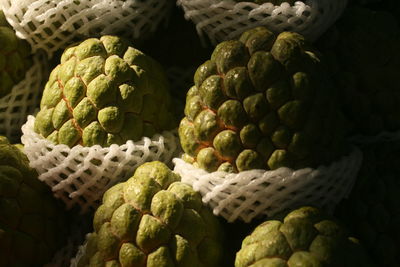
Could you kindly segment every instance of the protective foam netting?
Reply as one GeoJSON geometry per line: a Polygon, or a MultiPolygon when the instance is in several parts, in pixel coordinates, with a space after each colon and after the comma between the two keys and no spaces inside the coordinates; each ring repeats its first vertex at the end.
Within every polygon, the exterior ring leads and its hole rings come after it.
{"type": "Polygon", "coordinates": [[[34,113],[35,109],[39,107],[41,97],[44,86],[44,82],[47,80],[49,72],[47,59],[44,53],[38,52],[33,57],[33,64],[29,70],[28,70],[24,79],[12,88],[12,91],[7,95],[1,98],[0,99],[0,135],[5,135],[13,142],[18,142],[21,135],[21,127],[26,121],[27,115],[34,113]]]}
{"type": "Polygon", "coordinates": [[[354,147],[350,154],[327,166],[320,166],[316,169],[310,168],[295,170],[283,167],[272,171],[258,170],[251,170],[238,173],[217,172],[209,173],[183,161],[177,157],[173,161],[175,165],[174,171],[181,175],[182,181],[190,185],[202,195],[203,202],[211,207],[215,215],[220,215],[230,222],[237,220],[248,222],[257,217],[262,216],[270,217],[282,211],[304,205],[310,205],[322,208],[331,213],[339,201],[348,195],[354,183],[362,161],[362,152],[354,147]]]}
{"type": "Polygon", "coordinates": [[[360,145],[360,146],[373,144],[391,142],[395,142],[400,140],[400,131],[394,131],[392,132],[382,132],[378,134],[373,136],[359,135],[351,136],[348,141],[356,145],[360,145]]]}
{"type": "Polygon", "coordinates": [[[258,26],[265,26],[272,31],[279,33],[285,31],[292,31],[297,32],[303,35],[311,41],[315,40],[332,25],[341,14],[347,4],[347,0],[316,0],[296,1],[293,6],[285,2],[278,6],[271,3],[257,4],[250,2],[237,2],[230,0],[178,0],[177,2],[184,10],[186,19],[190,19],[196,24],[196,28],[203,41],[206,42],[205,33],[213,45],[222,41],[238,38],[240,34],[249,29],[258,26]]]}
{"type": "Polygon", "coordinates": [[[32,116],[28,116],[28,120],[22,128],[23,135],[20,139],[24,145],[24,151],[30,161],[30,166],[36,169],[39,175],[39,179],[51,187],[54,195],[64,201],[68,209],[77,204],[80,206],[82,213],[89,211],[87,210],[97,208],[101,200],[103,194],[108,188],[117,183],[125,180],[131,176],[136,168],[145,162],[158,160],[167,164],[172,162],[170,160],[180,152],[179,140],[176,131],[171,132],[165,131],[150,138],[144,137],[139,141],[135,142],[129,141],[122,145],[118,145],[114,144],[109,147],[102,147],[98,145],[87,147],[79,145],[71,148],[65,145],[56,145],[36,133],[33,129],[35,118],[32,116]]]}
{"type": "Polygon", "coordinates": [[[26,39],[31,45],[34,52],[41,48],[46,51],[51,58],[53,53],[59,49],[63,49],[77,38],[93,36],[98,36],[110,34],[115,35],[123,35],[134,39],[138,39],[154,31],[161,21],[167,17],[174,1],[168,0],[80,0],[59,0],[55,1],[41,0],[0,0],[0,6],[3,10],[8,21],[13,27],[20,38],[26,39]]]}

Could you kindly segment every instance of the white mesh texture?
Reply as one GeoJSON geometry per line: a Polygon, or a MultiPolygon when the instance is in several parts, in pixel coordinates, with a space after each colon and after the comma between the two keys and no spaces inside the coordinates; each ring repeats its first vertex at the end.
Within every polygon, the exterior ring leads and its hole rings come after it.
{"type": "Polygon", "coordinates": [[[25,39],[31,44],[33,51],[43,48],[51,58],[53,53],[59,49],[63,49],[77,38],[97,36],[112,34],[120,34],[131,38],[138,39],[155,30],[159,23],[167,17],[174,1],[166,0],[78,0],[58,0],[54,1],[42,0],[0,0],[0,6],[3,10],[8,21],[13,27],[20,38],[25,39]]]}
{"type": "Polygon", "coordinates": [[[21,135],[21,127],[26,121],[27,115],[34,113],[35,109],[39,107],[41,95],[44,87],[44,83],[47,79],[49,74],[48,63],[44,53],[36,53],[33,57],[33,66],[28,70],[24,79],[12,88],[12,91],[7,95],[1,98],[0,99],[0,135],[4,135],[13,142],[18,142],[21,135]]]}
{"type": "Polygon", "coordinates": [[[315,40],[334,23],[341,14],[347,4],[347,0],[316,0],[298,1],[292,6],[288,3],[283,3],[279,6],[275,6],[271,3],[265,3],[261,5],[249,2],[243,2],[208,0],[178,0],[177,2],[184,10],[186,19],[190,19],[196,24],[196,28],[203,41],[206,42],[205,33],[213,45],[222,41],[238,38],[240,34],[249,29],[258,26],[265,26],[272,31],[279,33],[285,31],[292,31],[297,32],[303,35],[311,41],[315,40]]]}
{"type": "Polygon", "coordinates": [[[179,140],[176,132],[169,132],[165,131],[160,135],[156,135],[151,138],[143,137],[142,140],[136,142],[128,141],[124,144],[120,146],[115,144],[104,148],[98,145],[90,147],[75,146],[71,148],[65,145],[56,145],[36,133],[33,129],[35,118],[32,116],[28,116],[28,121],[22,128],[23,135],[20,139],[24,145],[24,151],[30,161],[30,166],[36,169],[39,175],[39,179],[51,187],[55,196],[63,200],[67,206],[67,208],[71,208],[74,204],[78,204],[81,208],[82,213],[86,212],[91,208],[95,209],[99,204],[103,194],[108,188],[117,183],[125,180],[131,176],[136,168],[145,162],[158,160],[167,164],[170,163],[172,158],[180,152],[179,140]]]}
{"type": "Polygon", "coordinates": [[[215,215],[220,215],[230,222],[241,220],[248,223],[253,219],[260,216],[270,217],[282,211],[304,205],[311,205],[322,208],[331,213],[338,202],[348,195],[354,183],[362,161],[362,152],[355,147],[350,154],[327,166],[320,166],[316,169],[306,168],[294,171],[288,168],[281,168],[272,171],[258,170],[245,171],[238,173],[215,172],[209,173],[183,161],[177,157],[173,161],[175,165],[174,171],[181,175],[183,182],[189,184],[202,195],[203,202],[211,207],[215,215]]]}

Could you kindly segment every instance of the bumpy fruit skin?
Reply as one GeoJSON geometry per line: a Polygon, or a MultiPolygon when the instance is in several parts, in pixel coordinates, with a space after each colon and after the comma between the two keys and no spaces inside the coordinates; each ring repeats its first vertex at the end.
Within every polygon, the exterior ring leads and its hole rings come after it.
{"type": "Polygon", "coordinates": [[[362,241],[377,266],[394,267],[400,265],[400,232],[399,228],[400,220],[400,183],[399,179],[400,171],[400,167],[398,163],[400,159],[400,143],[381,143],[381,144],[367,147],[363,149],[363,164],[361,168],[354,187],[348,199],[342,202],[337,209],[336,216],[346,223],[353,232],[355,237],[362,241]]]}
{"type": "Polygon", "coordinates": [[[67,221],[62,206],[53,197],[47,186],[38,180],[36,172],[29,167],[27,158],[19,149],[3,140],[0,145],[0,266],[41,266],[49,262],[57,250],[65,244],[67,227],[67,221]]]}
{"type": "Polygon", "coordinates": [[[319,49],[331,60],[331,73],[337,83],[337,88],[340,92],[344,114],[352,125],[352,134],[375,135],[383,131],[395,131],[400,129],[400,85],[396,81],[400,72],[400,28],[395,18],[387,12],[372,10],[354,6],[346,10],[340,19],[320,40],[318,44],[319,49]]]}
{"type": "Polygon", "coordinates": [[[268,220],[256,227],[254,231],[242,241],[242,247],[236,255],[235,263],[235,267],[272,267],[319,266],[317,267],[338,266],[348,267],[355,266],[371,266],[369,260],[362,247],[353,238],[349,238],[344,227],[331,218],[325,215],[315,208],[309,207],[302,207],[291,212],[282,220],[268,220]]]}
{"type": "Polygon", "coordinates": [[[79,261],[77,266],[133,266],[137,267],[190,266],[220,266],[222,250],[220,240],[221,231],[218,221],[202,203],[200,194],[196,192],[188,185],[181,183],[179,175],[174,173],[164,164],[160,162],[152,162],[144,164],[137,169],[133,177],[124,183],[118,184],[111,188],[104,194],[103,203],[96,211],[93,222],[95,232],[89,236],[85,253],[79,261]]]}
{"type": "Polygon", "coordinates": [[[122,144],[129,140],[137,141],[144,136],[152,137],[156,133],[174,128],[176,124],[174,117],[171,112],[168,82],[162,69],[156,61],[129,45],[119,37],[111,36],[104,36],[99,39],[90,38],[75,46],[70,47],[65,50],[61,58],[61,63],[52,71],[44,90],[39,113],[37,115],[35,123],[35,131],[56,144],[65,144],[71,147],[78,144],[85,146],[99,145],[106,146],[113,144],[122,144]]]}
{"type": "Polygon", "coordinates": [[[0,98],[10,93],[13,87],[25,77],[26,72],[32,64],[31,55],[31,50],[29,44],[25,41],[18,38],[15,33],[11,26],[6,21],[3,11],[0,10],[0,80],[0,98]]]}
{"type": "Polygon", "coordinates": [[[255,169],[275,169],[283,166],[292,168],[313,167],[333,160],[343,153],[343,137],[345,133],[342,116],[339,111],[335,93],[318,57],[307,44],[302,36],[296,33],[284,32],[276,36],[266,28],[257,27],[242,34],[239,40],[226,41],[219,44],[212,54],[211,59],[202,64],[197,70],[194,77],[194,85],[187,93],[185,115],[179,126],[179,135],[182,147],[185,153],[184,159],[210,172],[218,170],[233,172],[255,169]]]}

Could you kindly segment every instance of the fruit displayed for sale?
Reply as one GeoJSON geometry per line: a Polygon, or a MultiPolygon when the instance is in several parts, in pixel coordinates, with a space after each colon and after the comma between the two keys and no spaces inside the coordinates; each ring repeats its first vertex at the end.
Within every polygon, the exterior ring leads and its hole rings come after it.
{"type": "Polygon", "coordinates": [[[369,254],[373,259],[377,266],[399,266],[400,260],[400,231],[398,228],[400,221],[400,169],[398,162],[400,159],[400,143],[382,143],[364,148],[364,160],[355,185],[349,197],[339,205],[337,212],[337,216],[348,225],[356,237],[364,244],[369,254]]]}
{"type": "Polygon", "coordinates": [[[36,171],[30,168],[27,157],[15,146],[8,144],[8,140],[2,139],[0,146],[0,266],[41,266],[48,263],[58,249],[65,245],[68,226],[68,221],[65,215],[62,207],[52,195],[47,186],[38,180],[36,171]]]}
{"type": "Polygon", "coordinates": [[[241,249],[237,252],[235,262],[235,267],[258,266],[286,266],[290,267],[299,266],[341,266],[345,267],[358,266],[372,266],[365,252],[355,239],[348,236],[347,232],[343,226],[330,217],[323,214],[320,210],[310,207],[302,207],[289,213],[281,220],[268,220],[256,227],[254,231],[243,240],[241,249]]]}
{"type": "Polygon", "coordinates": [[[44,90],[39,112],[36,117],[35,126],[35,131],[56,144],[65,144],[71,147],[80,144],[84,146],[122,144],[129,140],[138,141],[144,136],[150,137],[165,130],[169,130],[176,127],[175,119],[172,113],[170,104],[169,85],[162,68],[156,61],[128,44],[125,40],[115,36],[104,36],[99,39],[93,38],[88,39],[75,46],[68,47],[61,56],[61,63],[52,71],[44,90]]]}
{"type": "Polygon", "coordinates": [[[18,38],[15,33],[13,29],[7,22],[2,11],[0,9],[0,98],[1,98],[10,93],[13,87],[24,78],[26,72],[32,64],[30,53],[30,48],[29,44],[25,41],[18,38]]]}
{"type": "Polygon", "coordinates": [[[345,149],[344,137],[346,130],[337,102],[335,92],[320,60],[317,55],[301,35],[286,31],[276,36],[264,27],[257,27],[242,34],[239,40],[226,41],[218,44],[210,59],[198,67],[194,77],[194,85],[187,93],[185,115],[179,126],[179,135],[184,153],[184,159],[210,172],[220,170],[235,172],[252,169],[276,169],[283,166],[293,168],[312,167],[335,160],[345,149]]]}
{"type": "Polygon", "coordinates": [[[18,0],[6,0],[0,15],[0,112],[7,120],[0,119],[0,126],[11,127],[21,120],[6,112],[30,115],[20,133],[10,142],[0,131],[0,266],[63,266],[72,262],[71,267],[101,266],[170,267],[317,267],[400,267],[400,144],[398,135],[400,127],[400,3],[394,0],[352,0],[329,4],[289,0],[241,0],[183,1],[170,13],[168,8],[161,14],[162,5],[120,4],[124,15],[103,1],[88,8],[84,1],[74,1],[79,8],[91,12],[75,14],[72,7],[41,0],[22,12],[32,18],[23,23],[13,11],[18,0]],[[61,196],[69,203],[87,207],[85,217],[66,210],[56,198],[61,196]],[[332,216],[315,207],[298,205],[304,198],[308,206],[324,202],[323,207],[332,208],[332,216]],[[22,27],[25,34],[42,42],[41,48],[22,40],[22,27]],[[160,18],[166,27],[151,28],[150,17],[160,18]],[[144,17],[132,22],[135,12],[143,12],[144,17]],[[177,129],[183,153],[175,142],[177,129]],[[30,92],[15,95],[21,86],[30,92]],[[249,27],[258,21],[268,26],[249,27]],[[42,49],[53,57],[49,63],[42,49]],[[28,90],[32,86],[41,90],[34,93],[28,90]],[[133,42],[118,35],[135,37],[133,42]],[[286,199],[295,209],[287,209],[286,199]],[[363,161],[354,183],[354,176],[363,161]],[[77,41],[63,51],[67,44],[77,41]],[[49,77],[46,69],[53,69],[49,77]],[[86,29],[94,34],[83,34],[86,29]]]}
{"type": "Polygon", "coordinates": [[[222,252],[221,239],[222,230],[218,221],[201,201],[201,195],[193,190],[189,185],[180,182],[180,176],[174,173],[164,164],[160,162],[152,162],[144,164],[138,168],[132,178],[109,189],[104,195],[102,204],[96,211],[93,221],[94,231],[88,239],[84,253],[78,262],[78,266],[160,266],[220,266],[222,252]]]}

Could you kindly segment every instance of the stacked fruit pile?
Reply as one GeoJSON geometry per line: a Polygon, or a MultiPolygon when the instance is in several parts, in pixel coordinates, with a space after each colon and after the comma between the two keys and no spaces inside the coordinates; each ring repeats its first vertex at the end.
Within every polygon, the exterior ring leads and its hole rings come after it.
{"type": "MultiPolygon", "coordinates": [[[[121,17],[115,12],[84,16],[89,8],[90,14],[104,10],[89,1],[55,1],[51,12],[38,7],[39,0],[31,0],[31,9],[23,10],[23,19],[32,18],[31,31],[16,21],[17,8],[12,0],[0,3],[5,13],[0,12],[0,99],[22,99],[6,97],[14,94],[19,82],[32,79],[27,73],[37,52],[53,57],[40,63],[53,71],[41,82],[40,96],[31,93],[35,107],[12,112],[28,115],[18,133],[0,129],[0,266],[227,266],[243,267],[252,266],[400,266],[400,252],[400,170],[396,162],[400,159],[400,86],[396,81],[400,71],[400,29],[396,15],[400,6],[392,1],[350,1],[335,23],[318,27],[325,30],[315,39],[293,28],[284,30],[263,23],[265,18],[249,18],[248,27],[233,38],[230,31],[214,46],[198,35],[185,6],[162,10],[142,1],[127,2],[121,17]],[[140,27],[141,21],[133,19],[133,7],[148,24],[156,11],[169,18],[167,26],[151,25],[140,27]],[[125,18],[146,32],[139,34],[125,25],[105,35],[106,20],[118,25],[125,18]],[[59,27],[66,39],[53,38],[55,33],[46,28],[46,16],[51,17],[51,28],[59,27]],[[49,36],[40,40],[45,46],[21,40],[49,36]],[[72,10],[76,11],[63,15],[61,10],[72,10]],[[35,17],[31,11],[44,13],[35,17]]],[[[296,1],[236,1],[216,0],[208,11],[235,3],[244,5],[283,8],[307,4],[296,1]]]]}

